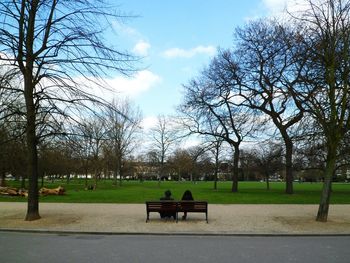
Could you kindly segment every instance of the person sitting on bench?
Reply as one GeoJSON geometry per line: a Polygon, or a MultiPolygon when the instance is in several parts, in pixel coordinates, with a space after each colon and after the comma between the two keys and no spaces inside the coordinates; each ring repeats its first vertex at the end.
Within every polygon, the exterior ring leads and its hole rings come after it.
{"type": "MultiPolygon", "coordinates": [[[[190,190],[186,190],[183,195],[181,200],[186,201],[193,201],[194,199],[192,194],[190,190]]],[[[186,220],[187,216],[187,212],[184,212],[184,215],[182,216],[182,220],[186,220]]]]}
{"type": "MultiPolygon", "coordinates": [[[[169,218],[174,217],[172,218],[176,219],[176,212],[158,212],[160,213],[160,217],[163,218],[169,218]]],[[[174,200],[171,196],[172,194],[170,190],[168,190],[164,192],[164,196],[159,199],[161,200],[174,200]]]]}

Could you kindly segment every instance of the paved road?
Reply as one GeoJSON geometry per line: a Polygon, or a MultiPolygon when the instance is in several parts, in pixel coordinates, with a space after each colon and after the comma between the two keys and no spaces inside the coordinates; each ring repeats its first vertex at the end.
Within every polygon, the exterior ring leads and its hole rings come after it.
{"type": "Polygon", "coordinates": [[[323,263],[350,263],[350,236],[296,237],[260,237],[238,236],[160,236],[138,235],[70,235],[0,232],[0,261],[9,263],[14,262],[48,262],[52,263],[75,262],[140,262],[144,263],[151,262],[165,262],[169,263],[176,262],[240,262],[249,263],[253,262],[266,263],[294,262],[323,263]]]}

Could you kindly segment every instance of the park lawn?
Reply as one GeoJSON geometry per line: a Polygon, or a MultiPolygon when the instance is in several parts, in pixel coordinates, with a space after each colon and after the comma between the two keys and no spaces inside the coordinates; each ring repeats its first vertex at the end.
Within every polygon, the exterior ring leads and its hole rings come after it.
{"type": "MultiPolygon", "coordinates": [[[[281,182],[270,182],[270,190],[266,190],[266,183],[260,182],[239,182],[239,193],[233,193],[230,191],[232,182],[218,182],[218,190],[213,189],[213,182],[177,182],[171,181],[161,182],[160,187],[156,181],[123,181],[122,187],[113,185],[111,180],[105,180],[99,181],[98,186],[96,190],[84,190],[85,187],[84,180],[73,180],[68,184],[64,181],[57,180],[53,183],[45,182],[45,187],[52,188],[62,185],[66,190],[66,194],[62,196],[46,196],[40,197],[40,202],[86,203],[143,203],[147,200],[158,200],[167,189],[171,190],[175,199],[181,199],[182,193],[187,189],[191,190],[196,200],[206,200],[210,203],[217,204],[318,204],[320,199],[322,183],[294,183],[294,195],[288,195],[284,193],[285,183],[281,182]]],[[[331,197],[331,204],[350,204],[350,184],[344,183],[333,183],[333,191],[331,197]]],[[[18,197],[0,196],[0,202],[9,201],[26,201],[25,197],[18,197]]],[[[8,185],[18,187],[18,182],[10,181],[8,185]]]]}

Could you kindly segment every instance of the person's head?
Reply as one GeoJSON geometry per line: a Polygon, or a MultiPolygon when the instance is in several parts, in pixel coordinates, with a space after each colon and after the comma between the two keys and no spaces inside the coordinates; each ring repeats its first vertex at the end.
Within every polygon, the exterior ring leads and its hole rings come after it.
{"type": "Polygon", "coordinates": [[[185,200],[193,200],[193,198],[192,194],[190,190],[186,190],[183,195],[182,199],[185,200]]]}
{"type": "Polygon", "coordinates": [[[170,197],[171,195],[171,191],[170,190],[166,190],[164,193],[165,197],[170,197]]]}

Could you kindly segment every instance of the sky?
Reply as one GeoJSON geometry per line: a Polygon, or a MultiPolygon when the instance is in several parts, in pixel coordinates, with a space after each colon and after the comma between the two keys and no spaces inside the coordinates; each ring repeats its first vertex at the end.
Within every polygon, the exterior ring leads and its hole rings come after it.
{"type": "Polygon", "coordinates": [[[143,126],[147,128],[155,123],[158,115],[172,115],[176,113],[175,107],[181,103],[183,92],[183,87],[191,78],[196,77],[215,55],[217,48],[230,48],[233,44],[233,35],[235,28],[242,26],[250,20],[256,18],[270,16],[283,9],[286,3],[290,4],[294,1],[280,0],[249,0],[244,1],[236,0],[178,0],[174,1],[166,0],[118,0],[118,5],[121,11],[136,16],[123,22],[114,22],[113,27],[118,36],[111,41],[121,48],[126,49],[136,55],[143,57],[142,62],[136,65],[141,69],[133,76],[128,78],[124,76],[112,76],[108,83],[117,91],[119,97],[127,97],[142,110],[144,118],[143,126]]]}

